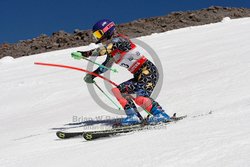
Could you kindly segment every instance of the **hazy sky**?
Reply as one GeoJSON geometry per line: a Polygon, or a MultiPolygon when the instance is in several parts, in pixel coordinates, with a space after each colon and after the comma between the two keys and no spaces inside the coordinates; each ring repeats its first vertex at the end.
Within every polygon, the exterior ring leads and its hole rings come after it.
{"type": "Polygon", "coordinates": [[[229,7],[243,7],[250,8],[250,0],[125,0],[121,1],[115,0],[101,0],[97,1],[91,0],[0,0],[0,14],[1,18],[0,27],[0,43],[6,42],[11,43],[17,42],[19,40],[24,40],[39,36],[41,34],[51,35],[51,33],[61,30],[65,30],[67,32],[73,32],[75,28],[82,29],[91,29],[93,24],[100,19],[107,18],[119,23],[128,22],[140,18],[144,18],[152,16],[158,16],[165,15],[171,12],[176,11],[196,10],[197,9],[206,8],[213,5],[229,7]]]}

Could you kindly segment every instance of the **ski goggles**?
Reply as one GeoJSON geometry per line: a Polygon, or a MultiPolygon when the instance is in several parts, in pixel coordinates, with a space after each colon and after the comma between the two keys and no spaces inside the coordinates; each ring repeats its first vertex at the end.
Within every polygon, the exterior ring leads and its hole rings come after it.
{"type": "Polygon", "coordinates": [[[97,39],[101,39],[105,33],[106,32],[112,27],[115,26],[114,22],[109,23],[107,26],[106,26],[102,29],[104,30],[96,30],[94,33],[93,31],[93,36],[97,39]]]}
{"type": "Polygon", "coordinates": [[[96,30],[98,31],[93,32],[93,36],[97,39],[101,39],[104,34],[105,33],[101,30],[96,30]]]}

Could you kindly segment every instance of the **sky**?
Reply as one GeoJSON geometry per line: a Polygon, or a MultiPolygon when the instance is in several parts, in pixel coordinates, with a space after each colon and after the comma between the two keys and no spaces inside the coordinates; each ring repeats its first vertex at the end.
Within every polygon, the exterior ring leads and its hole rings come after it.
{"type": "Polygon", "coordinates": [[[31,39],[42,34],[50,35],[54,32],[61,30],[71,33],[76,29],[91,29],[94,23],[99,20],[105,18],[112,20],[118,24],[132,21],[141,18],[166,15],[172,12],[177,11],[198,10],[196,9],[206,8],[210,6],[237,7],[241,7],[250,8],[250,0],[204,0],[200,1],[196,0],[127,0],[120,1],[114,0],[101,0],[97,1],[91,0],[0,0],[0,16],[1,20],[0,25],[0,43],[15,43],[21,40],[31,39]]]}

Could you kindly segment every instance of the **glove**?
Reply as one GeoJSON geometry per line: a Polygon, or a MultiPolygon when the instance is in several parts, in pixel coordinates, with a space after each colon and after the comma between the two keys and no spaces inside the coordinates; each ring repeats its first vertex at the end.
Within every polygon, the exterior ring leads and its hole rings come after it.
{"type": "Polygon", "coordinates": [[[91,83],[90,84],[95,82],[94,79],[96,77],[90,74],[88,74],[84,77],[84,81],[87,83],[91,83]]]}

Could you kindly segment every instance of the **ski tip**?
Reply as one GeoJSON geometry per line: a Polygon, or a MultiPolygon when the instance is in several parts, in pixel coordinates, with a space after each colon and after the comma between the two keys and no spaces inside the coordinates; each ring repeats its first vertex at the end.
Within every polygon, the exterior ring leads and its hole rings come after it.
{"type": "Polygon", "coordinates": [[[187,117],[187,115],[180,116],[176,116],[176,114],[175,114],[170,118],[172,122],[173,120],[175,122],[183,119],[187,117]]]}
{"type": "Polygon", "coordinates": [[[65,133],[61,132],[62,131],[57,131],[56,134],[58,138],[63,139],[65,138],[65,133]]]}
{"type": "Polygon", "coordinates": [[[83,133],[82,135],[85,140],[89,141],[93,139],[93,137],[92,133],[83,133]]]}

